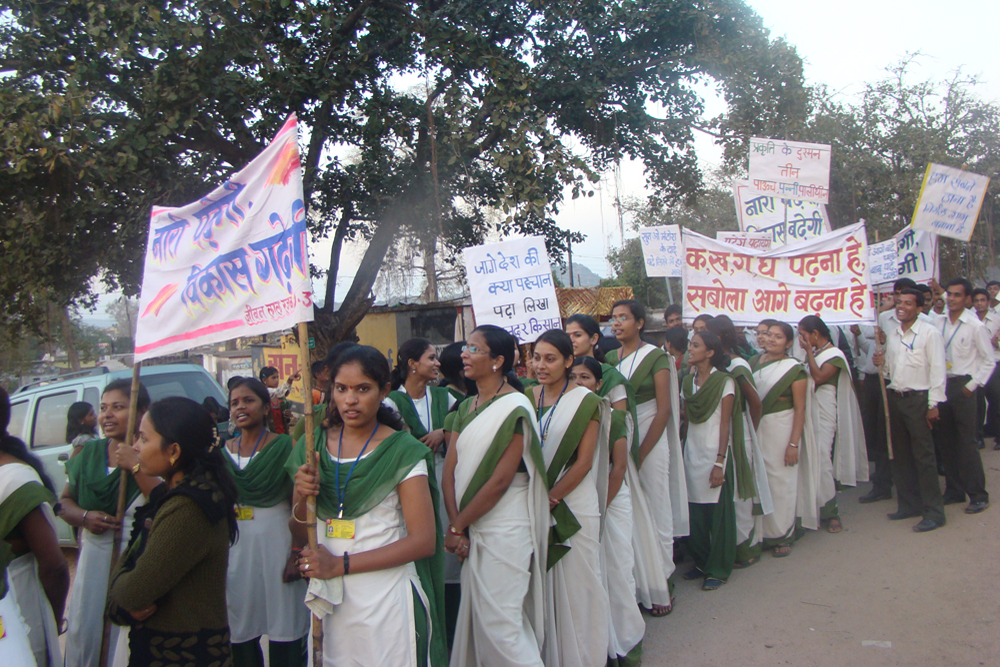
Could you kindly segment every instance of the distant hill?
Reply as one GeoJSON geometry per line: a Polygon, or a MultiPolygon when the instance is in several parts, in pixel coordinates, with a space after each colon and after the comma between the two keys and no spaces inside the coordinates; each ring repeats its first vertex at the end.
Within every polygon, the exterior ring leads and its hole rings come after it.
{"type": "MultiPolygon", "coordinates": [[[[601,277],[584,265],[574,262],[574,286],[579,287],[594,287],[600,284],[601,277]]],[[[556,269],[558,277],[564,286],[570,286],[568,267],[561,268],[557,267],[556,269]]]]}

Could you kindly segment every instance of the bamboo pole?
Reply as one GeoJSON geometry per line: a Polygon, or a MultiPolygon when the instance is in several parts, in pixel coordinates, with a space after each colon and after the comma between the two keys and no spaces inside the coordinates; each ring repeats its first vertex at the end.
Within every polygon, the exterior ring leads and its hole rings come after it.
{"type": "MultiPolygon", "coordinates": [[[[118,501],[116,513],[117,526],[114,532],[109,574],[109,590],[113,574],[117,566],[122,539],[122,525],[126,509],[128,481],[131,471],[121,469],[120,475],[118,501]]],[[[125,446],[129,448],[133,446],[134,436],[137,426],[137,406],[139,391],[141,362],[135,361],[133,367],[130,395],[130,404],[125,446]]],[[[99,667],[107,667],[110,648],[111,620],[105,616],[103,630],[99,667]]]]}
{"type": "MultiPolygon", "coordinates": [[[[883,408],[886,427],[886,433],[888,453],[889,460],[893,460],[894,456],[891,438],[890,419],[885,380],[882,371],[882,367],[878,367],[877,370],[883,402],[883,408]]],[[[883,353],[883,349],[879,335],[882,332],[878,324],[881,311],[881,292],[876,292],[876,335],[875,340],[876,348],[876,352],[883,353]]],[[[877,230],[875,233],[876,242],[880,241],[877,230]]]]}
{"type": "MultiPolygon", "coordinates": [[[[319,472],[315,454],[314,419],[312,397],[312,379],[310,369],[310,362],[308,324],[302,321],[298,325],[298,336],[303,398],[303,409],[305,424],[305,460],[315,466],[318,476],[319,472]]],[[[306,528],[309,549],[317,550],[316,496],[307,496],[305,500],[306,504],[306,528]]],[[[313,667],[323,667],[323,628],[322,621],[317,615],[312,615],[313,667]]]]}

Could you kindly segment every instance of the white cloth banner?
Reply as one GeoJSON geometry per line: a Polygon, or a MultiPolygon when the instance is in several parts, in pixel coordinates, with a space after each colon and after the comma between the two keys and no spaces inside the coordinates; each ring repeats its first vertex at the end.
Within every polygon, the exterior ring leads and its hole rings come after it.
{"type": "Polygon", "coordinates": [[[789,243],[819,237],[831,231],[825,204],[778,197],[762,194],[753,189],[748,181],[733,181],[733,192],[740,229],[745,232],[768,234],[772,241],[772,248],[789,243]]]}
{"type": "Polygon", "coordinates": [[[759,253],[746,249],[737,249],[705,236],[685,230],[686,257],[684,271],[684,318],[687,323],[702,313],[711,315],[726,314],[738,325],[755,325],[763,319],[770,318],[795,324],[805,315],[819,315],[829,325],[870,322],[874,320],[870,287],[866,233],[864,222],[836,230],[820,239],[804,241],[759,253]]]}
{"type": "Polygon", "coordinates": [[[153,207],[147,247],[136,341],[136,360],[165,355],[201,345],[285,329],[313,319],[312,290],[298,146],[297,118],[292,114],[268,147],[243,169],[202,199],[179,208],[153,207]]]}
{"type": "Polygon", "coordinates": [[[931,278],[938,279],[938,239],[936,235],[926,231],[916,231],[911,228],[905,228],[893,237],[897,242],[898,278],[907,277],[919,283],[928,283],[931,278]]]}
{"type": "Polygon", "coordinates": [[[748,247],[758,251],[766,251],[771,249],[772,243],[772,239],[768,233],[746,232],[717,231],[716,236],[717,240],[728,245],[739,247],[748,247]]]}
{"type": "Polygon", "coordinates": [[[919,198],[915,208],[912,224],[912,229],[930,232],[968,242],[974,230],[990,178],[985,176],[935,163],[928,163],[919,198]]]}
{"type": "Polygon", "coordinates": [[[516,337],[520,343],[534,342],[545,330],[562,328],[559,307],[543,237],[533,236],[463,249],[464,260],[476,324],[492,324],[504,328],[516,337]]]}
{"type": "Polygon", "coordinates": [[[679,225],[664,225],[662,226],[639,228],[639,237],[644,259],[647,277],[683,277],[683,244],[679,225]]]}
{"type": "Polygon", "coordinates": [[[896,239],[892,239],[879,243],[869,245],[869,266],[872,285],[879,285],[896,281],[899,277],[898,248],[896,239]]]}
{"type": "Polygon", "coordinates": [[[756,137],[752,137],[750,144],[749,169],[749,181],[752,188],[761,194],[771,195],[791,199],[812,201],[825,204],[829,202],[829,193],[831,145],[806,143],[756,137]]]}

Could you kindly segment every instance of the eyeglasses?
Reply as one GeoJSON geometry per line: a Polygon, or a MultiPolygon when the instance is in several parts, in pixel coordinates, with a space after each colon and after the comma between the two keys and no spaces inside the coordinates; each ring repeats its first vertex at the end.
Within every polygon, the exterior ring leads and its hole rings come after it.
{"type": "Polygon", "coordinates": [[[486,354],[490,351],[486,349],[481,349],[474,345],[463,345],[462,350],[463,353],[466,352],[473,355],[478,354],[486,354]]]}
{"type": "Polygon", "coordinates": [[[616,317],[611,317],[610,321],[613,323],[615,322],[620,323],[624,323],[629,321],[632,319],[630,316],[623,315],[616,317]]]}

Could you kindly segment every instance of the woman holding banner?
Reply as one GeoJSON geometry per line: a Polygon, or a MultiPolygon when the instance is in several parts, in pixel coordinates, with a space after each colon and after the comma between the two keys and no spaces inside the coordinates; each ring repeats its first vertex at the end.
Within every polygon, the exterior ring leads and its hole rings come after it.
{"type": "Polygon", "coordinates": [[[766,336],[758,337],[766,351],[751,360],[754,381],[762,400],[762,415],[757,433],[775,511],[762,519],[764,548],[774,547],[774,557],[785,557],[790,554],[796,531],[796,518],[801,518],[804,526],[815,529],[818,519],[815,497],[818,468],[807,387],[807,373],[798,361],[787,355],[793,344],[793,328],[786,323],[774,322],[769,328],[766,336]]]}
{"type": "Polygon", "coordinates": [[[477,384],[478,394],[465,400],[458,408],[452,439],[446,455],[443,488],[449,520],[445,548],[463,559],[461,604],[451,659],[451,666],[486,665],[493,667],[542,667],[541,651],[545,637],[545,583],[550,514],[544,464],[538,438],[538,425],[529,398],[510,387],[505,376],[513,366],[516,341],[510,333],[494,325],[482,325],[471,333],[463,354],[464,376],[477,384]]]}
{"type": "Polygon", "coordinates": [[[283,469],[294,445],[290,437],[269,432],[267,426],[270,398],[266,387],[258,379],[240,378],[230,386],[229,405],[231,416],[241,435],[226,442],[224,457],[237,487],[240,539],[230,550],[227,583],[227,600],[234,667],[253,667],[264,664],[260,640],[263,634],[268,636],[269,664],[278,667],[300,667],[305,664],[306,636],[309,624],[309,613],[303,601],[307,589],[304,581],[284,583],[284,571],[292,545],[288,526],[291,513],[292,482],[283,469]]]}
{"type": "MultiPolygon", "coordinates": [[[[130,536],[135,510],[161,481],[142,472],[137,454],[126,446],[131,392],[131,379],[111,381],[105,388],[99,406],[99,422],[105,438],[87,442],[79,453],[66,463],[68,481],[60,499],[60,517],[70,525],[80,529],[80,549],[67,612],[66,667],[96,667],[100,662],[104,615],[110,570],[120,482],[122,469],[129,473],[126,510],[121,529],[125,541],[130,536]]],[[[137,401],[137,425],[151,403],[147,389],[140,383],[137,401]]],[[[120,628],[112,625],[108,664],[113,664],[120,628]]]]}
{"type": "Polygon", "coordinates": [[[607,661],[609,614],[608,596],[601,573],[600,533],[608,489],[610,406],[586,388],[570,384],[569,370],[573,363],[573,346],[569,336],[561,330],[549,330],[535,341],[533,356],[538,385],[525,391],[539,420],[543,458],[546,464],[550,506],[554,527],[548,550],[548,567],[545,657],[546,667],[573,666],[604,666],[607,661]]]}
{"type": "Polygon", "coordinates": [[[812,395],[813,414],[819,458],[820,480],[818,489],[821,521],[826,523],[829,533],[840,533],[843,529],[836,500],[837,482],[856,487],[858,479],[868,481],[867,452],[860,411],[845,354],[832,344],[830,328],[818,316],[810,315],[801,320],[798,327],[801,347],[804,351],[809,372],[808,388],[812,395]]]}
{"type": "MultiPolygon", "coordinates": [[[[678,425],[679,389],[676,368],[663,350],[642,340],[641,335],[646,319],[645,307],[635,300],[623,300],[613,303],[612,318],[613,330],[622,347],[609,353],[608,362],[616,367],[631,384],[637,404],[639,446],[635,455],[642,488],[649,506],[654,509],[663,569],[668,578],[673,574],[673,537],[687,535],[689,530],[688,503],[678,425]]],[[[671,613],[673,601],[668,605],[654,605],[652,613],[655,617],[671,613]]]]}

